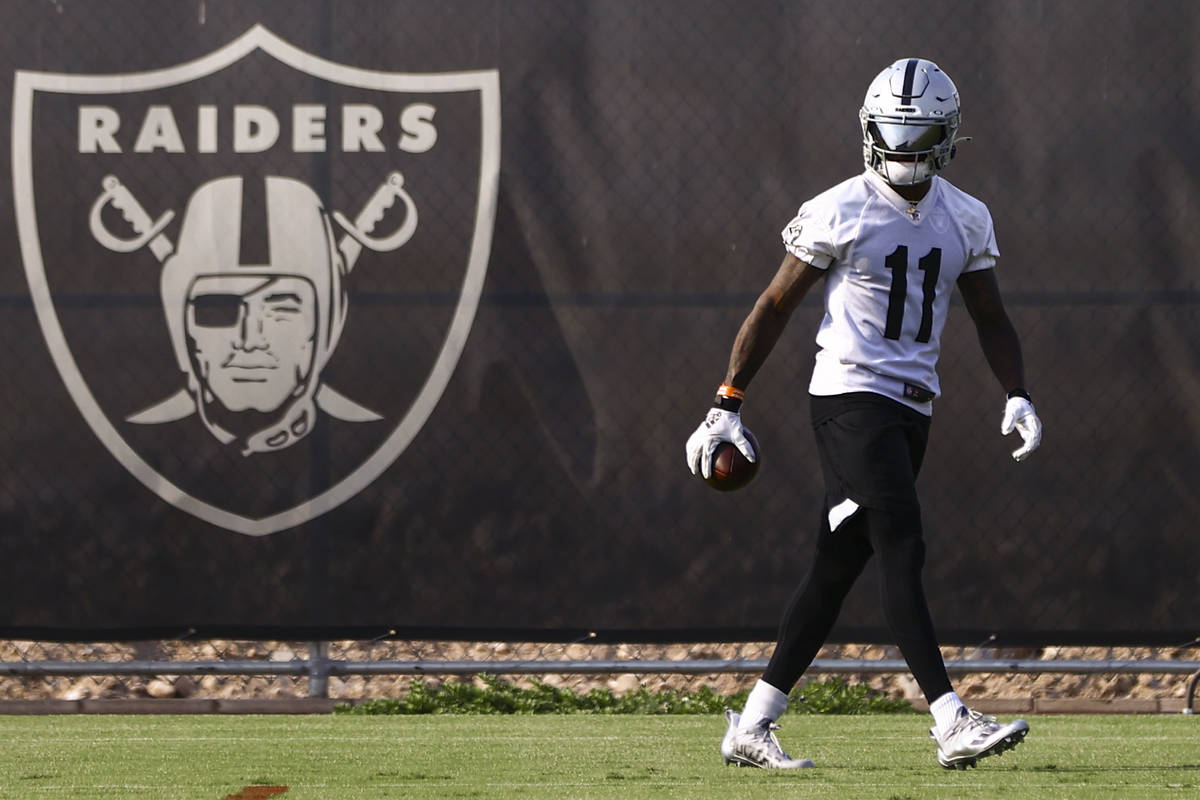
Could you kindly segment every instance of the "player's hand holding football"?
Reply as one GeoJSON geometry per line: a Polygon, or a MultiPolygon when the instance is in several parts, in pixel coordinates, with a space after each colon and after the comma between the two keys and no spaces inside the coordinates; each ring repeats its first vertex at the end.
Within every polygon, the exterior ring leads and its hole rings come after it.
{"type": "Polygon", "coordinates": [[[1013,395],[1007,400],[1001,427],[1002,435],[1006,436],[1015,431],[1021,436],[1024,445],[1012,453],[1013,458],[1019,462],[1025,459],[1040,445],[1042,433],[1042,425],[1029,398],[1017,395],[1013,395]]]}
{"type": "Polygon", "coordinates": [[[711,477],[713,454],[718,444],[723,441],[731,442],[752,462],[756,461],[757,455],[749,441],[739,413],[715,407],[709,411],[704,420],[689,438],[686,444],[686,455],[689,468],[693,474],[699,473],[706,479],[711,477]]]}

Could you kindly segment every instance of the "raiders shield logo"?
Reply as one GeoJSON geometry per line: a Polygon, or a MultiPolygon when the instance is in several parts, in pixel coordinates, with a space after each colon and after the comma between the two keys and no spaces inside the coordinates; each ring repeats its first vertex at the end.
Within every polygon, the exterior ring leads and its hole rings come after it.
{"type": "Polygon", "coordinates": [[[484,283],[495,213],[499,167],[499,77],[495,71],[430,74],[386,73],[336,64],[297,49],[258,25],[228,45],[200,59],[158,71],[105,76],[17,72],[12,120],[14,195],[22,255],[38,320],[62,379],[88,424],[118,462],[160,498],[214,525],[248,535],[264,535],[299,525],[344,503],[378,478],[407,448],[437,406],[466,344],[484,283]]]}

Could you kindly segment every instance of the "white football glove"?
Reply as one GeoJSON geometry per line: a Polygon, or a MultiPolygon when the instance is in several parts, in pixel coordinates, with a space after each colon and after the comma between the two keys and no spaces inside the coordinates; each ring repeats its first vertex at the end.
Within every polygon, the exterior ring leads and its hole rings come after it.
{"type": "Polygon", "coordinates": [[[687,440],[685,449],[688,466],[693,474],[699,473],[706,479],[712,476],[712,456],[718,444],[723,441],[731,442],[752,462],[756,461],[757,456],[746,435],[747,430],[743,425],[739,413],[712,407],[703,421],[687,440]]]}
{"type": "Polygon", "coordinates": [[[1042,424],[1029,399],[1017,396],[1008,398],[1001,426],[1001,433],[1006,436],[1015,431],[1021,436],[1024,445],[1012,453],[1012,457],[1019,462],[1025,459],[1041,444],[1042,424]]]}

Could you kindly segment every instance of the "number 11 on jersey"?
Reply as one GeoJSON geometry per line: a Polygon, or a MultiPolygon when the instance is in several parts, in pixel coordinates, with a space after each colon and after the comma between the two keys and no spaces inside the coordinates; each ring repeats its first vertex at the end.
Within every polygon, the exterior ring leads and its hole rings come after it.
{"type": "MultiPolygon", "coordinates": [[[[884,267],[892,272],[892,282],[889,292],[889,299],[884,337],[893,340],[900,339],[907,294],[908,248],[904,245],[898,245],[894,251],[885,258],[884,267]]],[[[919,259],[917,266],[924,274],[922,285],[923,297],[921,319],[915,342],[928,343],[932,335],[933,317],[933,307],[940,270],[941,248],[935,247],[919,259]]]]}

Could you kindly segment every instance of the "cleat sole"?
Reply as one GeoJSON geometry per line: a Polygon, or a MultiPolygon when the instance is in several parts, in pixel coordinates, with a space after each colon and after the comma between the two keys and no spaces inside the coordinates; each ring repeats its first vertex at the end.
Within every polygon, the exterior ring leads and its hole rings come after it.
{"type": "MultiPolygon", "coordinates": [[[[733,756],[724,759],[725,767],[732,766],[743,768],[751,768],[769,770],[774,768],[762,764],[756,763],[748,759],[741,758],[737,756],[733,756]]],[[[794,769],[810,768],[816,766],[809,759],[800,759],[800,766],[789,768],[794,769]]]]}

